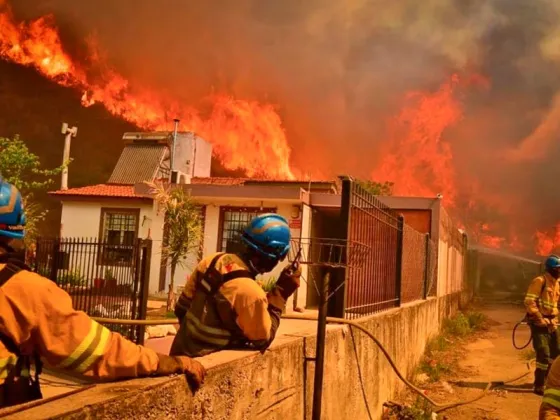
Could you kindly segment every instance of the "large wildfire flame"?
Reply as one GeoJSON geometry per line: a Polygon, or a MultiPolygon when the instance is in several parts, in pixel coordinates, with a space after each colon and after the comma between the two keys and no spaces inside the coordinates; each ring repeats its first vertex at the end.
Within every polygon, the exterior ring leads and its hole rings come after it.
{"type": "MultiPolygon", "coordinates": [[[[208,97],[210,112],[204,114],[195,108],[184,105],[155,91],[134,86],[99,57],[95,47],[91,47],[88,66],[79,63],[65,51],[52,16],[47,16],[28,22],[16,22],[6,0],[0,0],[0,58],[33,68],[52,81],[80,92],[82,105],[86,107],[99,103],[112,114],[147,130],[165,130],[170,128],[170,119],[179,117],[183,128],[196,132],[213,144],[214,152],[225,168],[231,170],[242,170],[250,177],[267,177],[281,179],[295,179],[297,171],[289,165],[291,152],[281,119],[273,105],[250,100],[237,99],[225,94],[215,94],[208,97]]],[[[387,123],[386,139],[380,151],[382,158],[376,168],[372,169],[372,179],[395,182],[395,194],[407,196],[443,196],[444,204],[478,242],[491,247],[507,247],[514,250],[526,249],[513,228],[495,225],[472,217],[472,210],[481,205],[494,209],[505,219],[511,220],[509,209],[488,194],[478,194],[479,187],[476,178],[458,181],[450,142],[445,141],[445,132],[463,119],[464,110],[458,94],[473,86],[487,86],[488,82],[480,77],[461,77],[453,75],[433,92],[411,92],[405,96],[401,111],[387,123]]],[[[543,256],[560,247],[560,224],[550,231],[537,232],[535,251],[543,256]]]]}
{"type": "MultiPolygon", "coordinates": [[[[294,175],[289,165],[290,151],[281,120],[273,106],[252,101],[236,99],[226,95],[215,95],[209,99],[212,103],[212,110],[208,118],[203,118],[197,110],[172,101],[162,101],[159,95],[149,90],[132,88],[127,80],[114,71],[106,70],[93,80],[89,79],[86,70],[82,69],[64,50],[52,17],[46,16],[28,23],[16,23],[8,4],[4,0],[0,0],[0,57],[13,62],[33,67],[43,75],[62,85],[83,91],[82,104],[87,107],[99,102],[111,113],[132,123],[143,129],[158,130],[168,129],[170,118],[179,118],[183,127],[195,132],[212,143],[216,155],[227,169],[245,171],[248,176],[258,176],[288,179],[293,179],[294,175]],[[269,165],[272,160],[276,165],[269,165]]],[[[92,50],[92,57],[98,56],[92,50]]]]}

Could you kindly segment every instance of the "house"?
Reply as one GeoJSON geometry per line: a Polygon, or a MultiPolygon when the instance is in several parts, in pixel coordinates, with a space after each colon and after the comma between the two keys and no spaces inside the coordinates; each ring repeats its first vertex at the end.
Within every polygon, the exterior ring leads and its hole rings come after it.
{"type": "MultiPolygon", "coordinates": [[[[150,238],[153,242],[149,279],[149,289],[151,293],[166,290],[169,283],[169,270],[161,262],[161,247],[163,236],[163,216],[159,214],[145,182],[168,178],[170,174],[170,160],[172,156],[172,136],[168,133],[126,133],[123,138],[126,142],[120,157],[107,183],[50,192],[62,202],[61,237],[72,237],[99,238],[101,242],[115,245],[114,252],[106,253],[110,258],[97,259],[96,263],[104,269],[132,264],[132,251],[121,245],[131,244],[134,238],[150,238]]],[[[202,249],[204,255],[219,251],[229,251],[236,245],[236,235],[243,226],[257,214],[265,212],[277,212],[289,220],[292,236],[298,239],[310,223],[310,214],[301,210],[301,190],[332,194],[337,192],[336,182],[321,182],[210,177],[211,146],[204,140],[191,133],[179,133],[175,142],[174,179],[179,186],[188,190],[193,198],[201,205],[204,229],[202,249]]],[[[191,255],[183,267],[178,267],[175,276],[175,285],[182,285],[198,261],[199,255],[191,255]]],[[[295,303],[306,305],[305,291],[301,291],[295,303]]],[[[275,277],[289,261],[285,260],[270,276],[275,277]]]]}
{"type": "MultiPolygon", "coordinates": [[[[104,245],[104,251],[95,258],[96,270],[117,269],[124,266],[133,266],[133,253],[128,246],[137,238],[152,239],[151,262],[149,272],[149,289],[151,293],[167,290],[170,280],[168,267],[162,264],[161,251],[164,236],[163,215],[159,212],[146,182],[171,178],[174,188],[186,189],[201,207],[204,230],[202,248],[204,255],[219,251],[235,251],[239,231],[257,214],[265,212],[277,212],[289,220],[292,236],[303,249],[303,238],[340,238],[341,192],[341,181],[301,181],[210,177],[211,146],[205,140],[189,132],[178,133],[175,139],[168,132],[124,133],[125,146],[107,183],[50,192],[62,202],[61,237],[97,237],[104,245]],[[170,172],[172,159],[175,170],[170,172]]],[[[453,223],[442,206],[440,198],[377,197],[381,206],[401,214],[405,221],[405,245],[414,243],[415,248],[403,253],[408,269],[403,285],[413,284],[415,289],[409,292],[410,300],[421,298],[422,283],[420,277],[428,274],[429,269],[434,271],[430,295],[442,296],[460,291],[464,281],[466,238],[453,223]],[[434,263],[425,263],[431,255],[434,263]],[[425,270],[419,264],[426,264],[425,270]]],[[[316,286],[310,278],[320,275],[317,266],[311,269],[305,264],[301,269],[308,285],[300,288],[287,307],[314,307],[317,302],[316,286]]],[[[396,275],[394,257],[399,252],[396,243],[382,244],[387,255],[377,252],[373,265],[380,265],[389,259],[393,260],[390,276],[384,279],[382,273],[365,271],[353,283],[368,282],[371,276],[378,276],[380,281],[394,281],[388,278],[396,275]]],[[[190,256],[175,273],[175,284],[181,287],[201,256],[197,253],[190,256]]],[[[267,277],[277,277],[280,271],[289,261],[285,260],[267,277]]],[[[395,284],[388,284],[387,293],[395,297],[395,284]]],[[[129,270],[128,277],[134,276],[134,270],[129,270]]]]}

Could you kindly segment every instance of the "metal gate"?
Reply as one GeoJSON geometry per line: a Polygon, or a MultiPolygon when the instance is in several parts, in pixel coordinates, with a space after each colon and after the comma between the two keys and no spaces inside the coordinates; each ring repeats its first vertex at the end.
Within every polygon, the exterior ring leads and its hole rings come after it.
{"type": "MultiPolygon", "coordinates": [[[[52,280],[71,296],[74,308],[85,312],[91,316],[125,319],[146,319],[151,251],[152,244],[151,240],[135,239],[132,245],[117,245],[95,239],[73,238],[59,238],[51,239],[41,238],[36,241],[35,251],[30,263],[34,271],[52,280]]],[[[136,343],[143,343],[144,327],[134,326],[111,325],[107,327],[120,333],[136,343]]]]}
{"type": "Polygon", "coordinates": [[[403,217],[383,204],[374,196],[350,178],[342,178],[341,215],[341,237],[349,243],[360,244],[370,250],[360,266],[350,266],[342,269],[340,275],[335,276],[331,284],[331,289],[335,295],[329,312],[333,316],[352,318],[364,316],[400,305],[403,245],[403,217]]]}

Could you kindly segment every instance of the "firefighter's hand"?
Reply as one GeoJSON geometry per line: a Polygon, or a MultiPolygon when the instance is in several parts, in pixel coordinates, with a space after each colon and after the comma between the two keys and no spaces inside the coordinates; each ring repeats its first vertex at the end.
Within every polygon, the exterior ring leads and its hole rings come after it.
{"type": "Polygon", "coordinates": [[[287,300],[300,286],[301,270],[298,265],[298,267],[294,269],[292,266],[288,266],[283,269],[276,283],[276,288],[278,288],[280,293],[283,298],[287,300]]]}
{"type": "Polygon", "coordinates": [[[187,378],[192,386],[196,389],[203,383],[206,371],[203,365],[199,362],[187,356],[167,356],[158,354],[159,362],[156,374],[162,376],[178,373],[183,373],[187,375],[187,378]]]}
{"type": "Polygon", "coordinates": [[[558,322],[555,318],[551,320],[547,320],[549,321],[549,324],[547,326],[549,332],[552,333],[556,331],[558,326],[558,322]]]}
{"type": "Polygon", "coordinates": [[[538,327],[548,327],[549,323],[550,325],[550,320],[543,317],[542,317],[535,319],[534,324],[535,325],[538,327]]]}

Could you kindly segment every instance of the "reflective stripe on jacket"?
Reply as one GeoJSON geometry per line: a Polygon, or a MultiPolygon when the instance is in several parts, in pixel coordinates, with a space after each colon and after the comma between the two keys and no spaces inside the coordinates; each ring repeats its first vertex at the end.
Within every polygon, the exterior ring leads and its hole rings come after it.
{"type": "Polygon", "coordinates": [[[544,275],[536,277],[530,284],[524,301],[527,312],[530,318],[534,320],[537,320],[543,317],[556,317],[558,314],[558,302],[560,295],[560,283],[552,277],[549,273],[545,273],[544,275]]]}
{"type": "Polygon", "coordinates": [[[553,362],[548,373],[546,383],[546,387],[544,395],[542,402],[548,404],[553,407],[560,409],[560,358],[556,358],[553,362]]]}
{"type": "MultiPolygon", "coordinates": [[[[24,353],[36,351],[52,366],[63,368],[88,376],[101,379],[129,378],[148,375],[156,372],[159,361],[157,354],[152,350],[135,344],[95,322],[83,312],[74,310],[70,296],[50,280],[30,271],[23,270],[17,273],[0,288],[0,332],[10,338],[24,353]]],[[[4,359],[6,367],[12,366],[12,358],[3,345],[0,344],[0,359],[4,359]]],[[[4,268],[5,264],[0,264],[0,271],[4,268]]]]}
{"type": "Polygon", "coordinates": [[[560,389],[553,388],[549,388],[545,390],[542,402],[550,405],[559,409],[560,409],[560,389]]]}
{"type": "Polygon", "coordinates": [[[174,340],[171,350],[171,355],[202,356],[229,347],[242,347],[248,345],[258,349],[266,348],[273,340],[280,322],[281,310],[269,305],[266,293],[251,276],[249,269],[239,256],[232,254],[220,254],[209,255],[201,261],[189,278],[175,308],[175,312],[180,322],[180,328],[174,340]],[[218,284],[214,294],[209,294],[204,289],[207,273],[213,261],[218,284]]]}

